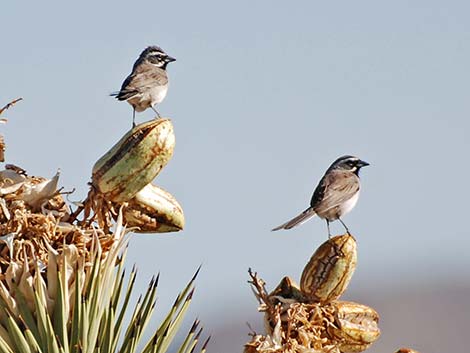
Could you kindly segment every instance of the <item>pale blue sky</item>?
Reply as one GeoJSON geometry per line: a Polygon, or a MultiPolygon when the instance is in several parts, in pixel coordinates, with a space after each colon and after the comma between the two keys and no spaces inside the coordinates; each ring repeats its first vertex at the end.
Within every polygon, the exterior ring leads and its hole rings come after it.
{"type": "MultiPolygon", "coordinates": [[[[183,233],[167,235],[136,235],[131,241],[128,264],[136,262],[140,270],[140,291],[154,272],[162,271],[160,303],[165,309],[199,264],[203,265],[191,314],[199,316],[210,332],[226,321],[239,327],[252,318],[256,305],[246,281],[248,267],[254,267],[273,288],[284,274],[297,278],[314,249],[326,239],[326,225],[317,218],[292,231],[272,233],[268,230],[307,207],[315,186],[331,162],[342,154],[355,154],[372,164],[362,171],[363,190],[357,207],[344,219],[358,240],[359,264],[350,288],[354,292],[368,287],[401,288],[442,282],[468,286],[470,275],[468,203],[470,196],[469,178],[470,122],[470,3],[463,1],[367,1],[346,2],[200,1],[189,2],[127,1],[82,1],[71,4],[59,1],[23,3],[10,1],[2,5],[0,71],[0,106],[19,96],[25,99],[5,115],[10,121],[2,130],[7,140],[7,162],[17,164],[32,174],[51,176],[61,167],[63,187],[77,187],[76,200],[85,197],[93,163],[131,127],[132,110],[128,104],[116,101],[107,94],[118,89],[141,50],[149,44],[159,45],[178,61],[169,65],[170,90],[158,111],[173,120],[177,141],[174,158],[154,182],[172,193],[184,207],[187,224],[183,233]]],[[[137,115],[138,122],[153,118],[151,110],[137,115]]],[[[241,346],[232,346],[222,353],[240,352],[241,346]]],[[[261,328],[261,316],[252,325],[261,328]]],[[[247,337],[238,337],[233,340],[241,344],[247,337]]]]}

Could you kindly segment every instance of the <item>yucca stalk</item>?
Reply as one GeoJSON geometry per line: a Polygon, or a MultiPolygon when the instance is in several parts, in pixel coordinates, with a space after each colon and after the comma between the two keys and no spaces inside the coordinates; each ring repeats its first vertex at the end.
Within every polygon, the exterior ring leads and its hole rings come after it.
{"type": "MultiPolygon", "coordinates": [[[[118,353],[162,353],[168,350],[182,322],[192,299],[197,272],[177,297],[169,312],[157,328],[146,330],[156,306],[158,276],[154,277],[135,305],[130,304],[137,275],[134,267],[127,277],[125,271],[125,258],[130,234],[123,223],[126,204],[111,206],[105,198],[100,198],[100,204],[107,206],[102,209],[93,208],[95,215],[98,211],[108,220],[112,217],[106,213],[117,208],[115,225],[111,228],[108,221],[104,227],[91,220],[76,221],[58,189],[59,172],[50,180],[39,177],[31,177],[21,168],[7,164],[5,171],[0,171],[0,353],[118,353]],[[144,335],[150,338],[144,343],[144,335]]],[[[202,330],[197,319],[183,341],[176,349],[178,353],[191,353],[196,351],[202,330]]],[[[199,347],[199,352],[205,352],[208,339],[199,347]]]]}

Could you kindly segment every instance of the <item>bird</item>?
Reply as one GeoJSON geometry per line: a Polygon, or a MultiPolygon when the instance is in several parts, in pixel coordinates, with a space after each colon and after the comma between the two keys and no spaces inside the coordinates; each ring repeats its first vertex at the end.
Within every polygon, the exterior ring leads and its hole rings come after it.
{"type": "Polygon", "coordinates": [[[127,77],[122,84],[120,91],[111,93],[111,96],[115,96],[119,101],[127,101],[133,108],[133,127],[135,127],[135,112],[141,112],[151,107],[160,119],[160,115],[154,106],[162,102],[166,96],[168,89],[168,76],[166,70],[168,63],[175,61],[176,59],[168,55],[159,46],[150,46],[143,50],[133,66],[132,72],[127,77]]]}
{"type": "Polygon", "coordinates": [[[350,233],[348,228],[341,218],[343,216],[352,210],[358,201],[360,189],[360,185],[359,172],[361,168],[370,164],[354,156],[348,155],[344,155],[335,160],[327,170],[314,191],[310,202],[310,206],[297,216],[286,222],[272,229],[274,231],[293,228],[305,222],[316,215],[322,219],[326,220],[328,231],[328,236],[331,237],[330,226],[330,222],[339,220],[349,235],[350,233]]]}

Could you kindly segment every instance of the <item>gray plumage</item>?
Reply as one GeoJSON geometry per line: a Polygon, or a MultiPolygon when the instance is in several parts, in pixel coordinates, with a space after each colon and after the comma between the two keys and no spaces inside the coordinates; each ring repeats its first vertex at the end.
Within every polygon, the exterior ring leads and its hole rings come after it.
{"type": "Polygon", "coordinates": [[[111,94],[121,101],[126,101],[134,108],[134,119],[135,117],[135,112],[141,112],[151,107],[159,116],[158,112],[153,107],[162,102],[166,96],[168,89],[168,76],[166,70],[167,64],[176,60],[169,56],[160,48],[156,46],[152,46],[145,49],[134,64],[132,72],[124,81],[119,92],[111,94]]]}
{"type": "Polygon", "coordinates": [[[360,160],[359,158],[351,156],[344,156],[337,159],[328,169],[316,188],[311,199],[310,206],[300,214],[288,221],[272,229],[274,231],[282,229],[290,229],[299,225],[305,222],[317,214],[321,218],[326,220],[329,230],[329,222],[334,221],[339,219],[343,225],[347,228],[339,218],[353,209],[358,199],[360,187],[360,182],[358,174],[361,168],[370,164],[360,160]]]}

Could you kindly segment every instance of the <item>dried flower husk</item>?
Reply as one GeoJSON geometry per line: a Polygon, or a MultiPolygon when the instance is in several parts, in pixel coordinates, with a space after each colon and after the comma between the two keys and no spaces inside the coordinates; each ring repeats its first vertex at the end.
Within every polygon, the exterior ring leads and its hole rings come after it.
{"type": "Polygon", "coordinates": [[[23,186],[27,179],[25,175],[20,174],[12,170],[7,169],[0,171],[0,195],[3,196],[14,193],[18,190],[23,186]]]}
{"type": "MultiPolygon", "coordinates": [[[[9,312],[16,318],[20,315],[19,305],[28,305],[32,310],[38,288],[41,287],[41,299],[47,306],[48,311],[51,315],[57,295],[57,274],[53,269],[63,265],[65,270],[64,277],[69,286],[70,295],[74,294],[75,286],[73,274],[77,267],[84,271],[88,271],[91,256],[100,248],[100,258],[105,258],[111,249],[116,247],[116,234],[124,235],[123,231],[107,233],[95,226],[86,224],[78,225],[64,221],[70,215],[70,211],[57,187],[59,172],[51,179],[28,176],[25,171],[18,167],[12,168],[0,172],[0,301],[4,303],[9,312]]],[[[122,217],[118,222],[122,222],[122,217]]]]}
{"type": "Polygon", "coordinates": [[[378,327],[379,315],[375,310],[367,306],[352,302],[342,301],[338,301],[333,304],[335,311],[335,325],[330,326],[328,330],[331,336],[340,341],[339,348],[342,352],[362,352],[380,337],[380,330],[378,327]]]}
{"type": "Polygon", "coordinates": [[[24,201],[34,209],[38,209],[44,202],[49,200],[58,194],[58,182],[60,174],[59,170],[52,179],[48,180],[39,181],[39,179],[37,183],[24,183],[23,190],[21,197],[24,201]]]}
{"type": "Polygon", "coordinates": [[[294,280],[287,276],[285,276],[278,285],[266,298],[270,303],[269,307],[276,309],[270,311],[268,310],[264,318],[265,320],[264,324],[267,332],[271,332],[276,325],[276,321],[278,318],[282,321],[286,320],[288,316],[288,310],[293,303],[303,302],[305,298],[298,285],[294,280]]]}
{"type": "Polygon", "coordinates": [[[368,348],[380,335],[378,327],[378,315],[373,309],[363,305],[349,302],[317,303],[286,303],[280,302],[275,306],[275,311],[269,310],[270,305],[261,305],[259,310],[265,312],[265,323],[266,335],[257,335],[245,345],[245,352],[275,353],[290,353],[319,352],[323,353],[336,352],[361,352],[368,348]]]}
{"type": "Polygon", "coordinates": [[[152,184],[148,184],[129,201],[123,212],[123,218],[128,228],[137,228],[133,231],[137,233],[158,233],[179,231],[183,229],[185,221],[183,211],[176,199],[168,192],[152,184]]]}
{"type": "Polygon", "coordinates": [[[275,303],[280,301],[281,302],[304,302],[305,298],[297,283],[291,278],[286,275],[280,282],[276,288],[269,294],[269,298],[275,303]]]}
{"type": "Polygon", "coordinates": [[[304,269],[301,278],[300,287],[304,295],[309,301],[327,303],[337,299],[343,294],[346,289],[355,270],[357,259],[356,240],[349,234],[345,234],[330,238],[317,249],[304,269]]]}
{"type": "Polygon", "coordinates": [[[70,211],[57,187],[59,172],[51,179],[28,176],[18,168],[18,170],[9,169],[0,171],[0,235],[0,273],[7,273],[9,267],[14,263],[24,263],[34,257],[36,261],[47,265],[49,256],[49,247],[56,249],[61,249],[67,244],[73,243],[78,247],[80,255],[86,257],[93,238],[93,234],[98,234],[99,239],[105,242],[110,236],[91,226],[82,227],[68,223],[64,221],[70,215],[70,211]]]}
{"type": "Polygon", "coordinates": [[[175,143],[175,137],[173,131],[173,125],[169,119],[157,119],[136,126],[131,130],[101,158],[94,164],[92,175],[92,184],[102,195],[106,200],[114,202],[122,202],[129,201],[142,189],[153,180],[172,157],[175,143]]]}
{"type": "Polygon", "coordinates": [[[323,353],[339,353],[337,339],[331,337],[328,333],[327,328],[334,323],[334,308],[332,304],[310,303],[297,302],[293,297],[297,297],[298,286],[286,276],[272,293],[267,294],[265,287],[265,282],[254,273],[250,271],[251,281],[254,293],[260,304],[258,311],[264,312],[264,318],[266,335],[253,335],[252,340],[245,345],[245,352],[272,353],[304,353],[308,352],[323,353]]]}
{"type": "Polygon", "coordinates": [[[245,346],[248,352],[253,351],[253,349],[261,353],[297,353],[312,352],[325,353],[334,352],[339,353],[339,346],[340,340],[329,335],[328,331],[328,327],[334,324],[334,312],[335,308],[330,304],[311,303],[311,304],[292,302],[293,303],[279,302],[275,307],[274,311],[269,309],[270,305],[261,305],[259,311],[265,311],[265,323],[266,335],[257,335],[245,346]]]}

